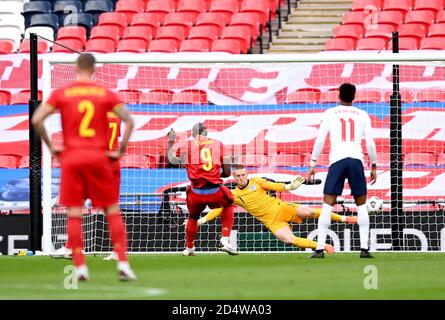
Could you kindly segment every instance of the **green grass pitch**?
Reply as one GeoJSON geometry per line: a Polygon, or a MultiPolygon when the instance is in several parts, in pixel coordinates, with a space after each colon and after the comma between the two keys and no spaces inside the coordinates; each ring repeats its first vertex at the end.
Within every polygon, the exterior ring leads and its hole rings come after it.
{"type": "Polygon", "coordinates": [[[309,259],[309,253],[297,254],[241,254],[237,256],[230,256],[223,254],[198,254],[193,257],[184,257],[179,254],[157,255],[132,255],[129,259],[140,280],[130,283],[122,283],[117,280],[115,261],[102,261],[103,256],[88,256],[87,261],[90,271],[90,280],[86,283],[80,283],[77,289],[64,289],[64,279],[69,275],[64,273],[64,267],[72,264],[70,260],[36,257],[0,256],[0,299],[163,299],[184,300],[244,299],[289,300],[312,299],[445,299],[445,279],[443,273],[445,262],[445,253],[375,253],[375,259],[358,259],[358,253],[340,253],[321,259],[309,259]],[[378,289],[364,289],[365,278],[370,274],[363,272],[368,264],[376,267],[378,289]]]}

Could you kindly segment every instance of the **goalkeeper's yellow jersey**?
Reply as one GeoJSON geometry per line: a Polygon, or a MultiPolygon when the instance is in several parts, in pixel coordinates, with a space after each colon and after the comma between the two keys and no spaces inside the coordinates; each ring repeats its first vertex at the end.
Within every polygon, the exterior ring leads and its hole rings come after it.
{"type": "Polygon", "coordinates": [[[246,187],[242,189],[236,187],[232,192],[235,204],[243,208],[261,221],[265,218],[274,217],[279,212],[280,208],[281,200],[267,194],[267,190],[280,191],[280,192],[285,191],[285,187],[284,183],[277,183],[271,182],[259,177],[255,177],[250,179],[246,187]]]}

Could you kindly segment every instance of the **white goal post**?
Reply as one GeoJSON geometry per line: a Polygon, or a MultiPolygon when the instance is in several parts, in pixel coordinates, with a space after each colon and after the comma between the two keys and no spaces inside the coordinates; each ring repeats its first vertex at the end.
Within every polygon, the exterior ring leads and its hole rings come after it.
{"type": "MultiPolygon", "coordinates": [[[[390,97],[393,87],[392,70],[393,64],[400,65],[400,91],[402,96],[403,160],[403,216],[399,220],[404,251],[445,251],[445,106],[445,53],[441,51],[413,51],[397,53],[356,52],[323,52],[319,54],[290,54],[238,55],[206,53],[154,54],[95,54],[98,65],[97,82],[120,93],[134,115],[136,124],[126,162],[122,164],[122,176],[120,205],[126,221],[129,235],[129,253],[158,253],[182,251],[185,243],[183,222],[187,215],[183,192],[169,189],[188,185],[185,169],[169,165],[165,159],[166,133],[174,127],[179,139],[188,139],[193,124],[203,120],[207,125],[211,136],[219,139],[228,147],[227,151],[248,167],[251,176],[260,176],[277,181],[288,181],[296,174],[306,175],[309,155],[311,151],[323,110],[336,104],[333,92],[343,81],[356,84],[360,96],[356,105],[370,113],[379,156],[377,185],[368,187],[369,194],[384,199],[384,213],[371,216],[371,250],[393,251],[394,221],[391,217],[390,97]],[[161,104],[146,97],[154,92],[161,93],[161,104]],[[181,100],[183,92],[205,98],[181,100]]],[[[43,179],[43,252],[48,254],[65,243],[65,210],[57,205],[58,183],[60,168],[44,145],[42,157],[43,179]]],[[[294,252],[299,250],[279,242],[252,217],[237,207],[233,238],[241,252],[294,252]]],[[[43,100],[53,90],[75,79],[74,64],[77,54],[47,54],[43,56],[43,100]]],[[[84,220],[85,247],[87,252],[109,252],[111,248],[103,213],[86,206],[84,220]]],[[[359,250],[358,227],[333,222],[328,239],[340,252],[359,250]]],[[[274,195],[284,200],[320,208],[323,196],[322,185],[304,186],[290,194],[280,193],[274,195]]],[[[197,251],[215,252],[221,229],[219,219],[201,227],[197,237],[197,251]]],[[[305,223],[291,225],[296,236],[316,238],[317,221],[309,218],[305,223]]],[[[61,143],[59,115],[52,115],[45,124],[56,143],[61,143]]],[[[346,200],[335,208],[341,214],[356,214],[347,186],[343,195],[346,200]]],[[[324,181],[327,170],[327,150],[325,146],[316,176],[324,181]]],[[[370,168],[365,158],[365,170],[370,168]]]]}

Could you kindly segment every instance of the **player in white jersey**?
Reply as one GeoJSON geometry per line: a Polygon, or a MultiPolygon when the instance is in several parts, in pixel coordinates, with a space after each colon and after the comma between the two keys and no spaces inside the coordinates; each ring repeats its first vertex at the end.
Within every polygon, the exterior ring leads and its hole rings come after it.
{"type": "Polygon", "coordinates": [[[311,258],[323,258],[326,237],[330,224],[331,211],[336,202],[337,196],[342,194],[345,181],[347,178],[357,207],[360,238],[361,258],[372,258],[368,248],[369,230],[369,215],[366,207],[367,187],[363,164],[364,158],[361,143],[364,137],[372,167],[370,175],[370,183],[374,184],[377,178],[376,171],[376,161],[377,157],[375,143],[371,134],[371,121],[368,113],[351,105],[355,97],[356,87],[346,82],[339,87],[339,95],[340,105],[325,111],[323,115],[322,122],[314,145],[308,174],[308,178],[312,179],[315,172],[316,161],[322,150],[328,132],[330,136],[331,147],[329,159],[330,163],[328,174],[325,183],[322,211],[318,223],[317,250],[312,254],[311,258]]]}

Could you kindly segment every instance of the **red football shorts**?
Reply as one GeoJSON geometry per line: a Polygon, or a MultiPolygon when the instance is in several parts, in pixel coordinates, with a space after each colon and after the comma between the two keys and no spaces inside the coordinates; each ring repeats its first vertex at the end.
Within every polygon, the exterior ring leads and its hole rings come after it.
{"type": "Polygon", "coordinates": [[[115,178],[113,174],[113,165],[110,159],[101,151],[71,151],[63,151],[61,162],[61,176],[60,199],[60,204],[69,207],[83,207],[85,199],[91,199],[93,207],[100,207],[104,208],[117,203],[119,194],[116,187],[115,178]]]}
{"type": "MultiPolygon", "coordinates": [[[[223,207],[227,207],[232,205],[234,200],[231,191],[227,187],[221,186],[218,191],[210,194],[200,194],[196,193],[189,187],[186,192],[186,201],[189,212],[189,216],[194,219],[198,219],[200,215],[208,205],[212,209],[223,207]]],[[[206,192],[205,189],[199,189],[200,192],[206,192]]]]}

